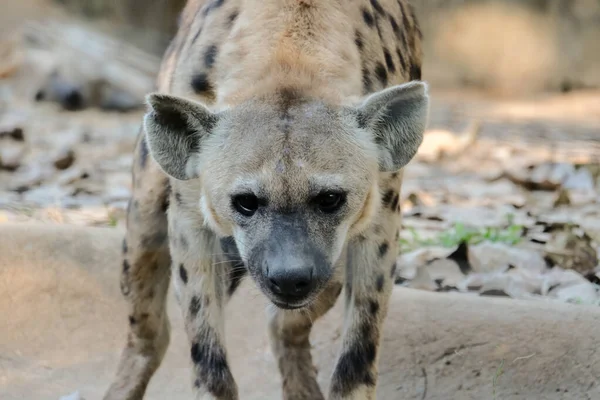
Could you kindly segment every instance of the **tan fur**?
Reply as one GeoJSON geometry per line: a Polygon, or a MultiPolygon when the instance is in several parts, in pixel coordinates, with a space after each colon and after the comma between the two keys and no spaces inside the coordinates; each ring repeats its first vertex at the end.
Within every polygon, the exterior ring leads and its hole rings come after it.
{"type": "Polygon", "coordinates": [[[330,310],[344,286],[346,291],[346,317],[343,345],[328,400],[374,400],[381,328],[393,282],[400,216],[399,198],[403,166],[413,154],[422,134],[426,94],[421,86],[393,87],[421,77],[420,32],[408,0],[209,0],[190,0],[183,11],[180,28],[165,54],[157,82],[158,93],[148,97],[149,110],[135,152],[133,174],[134,190],[128,213],[122,286],[131,309],[130,334],[113,384],[104,400],[141,400],[147,384],[161,360],[168,343],[168,319],[163,309],[168,277],[172,278],[186,321],[186,329],[190,341],[196,399],[238,400],[237,386],[229,370],[223,338],[223,307],[246,269],[266,294],[264,272],[250,265],[253,252],[264,241],[277,239],[278,229],[296,230],[296,222],[304,224],[308,236],[301,237],[323,253],[322,264],[332,263],[326,279],[307,297],[300,311],[275,310],[270,321],[272,345],[283,377],[283,395],[286,400],[324,400],[317,383],[308,338],[313,321],[330,310]],[[330,223],[303,210],[305,218],[290,224],[275,225],[273,217],[295,215],[316,195],[309,190],[314,185],[325,187],[340,186],[348,191],[343,214],[330,223]],[[249,234],[231,205],[231,195],[241,189],[265,193],[272,218],[255,224],[249,234]],[[393,104],[405,104],[394,111],[401,120],[388,122],[385,110],[393,104]],[[374,138],[380,128],[389,136],[374,138]],[[415,137],[401,137],[414,129],[415,137]],[[235,240],[234,251],[225,241],[235,240]]]}

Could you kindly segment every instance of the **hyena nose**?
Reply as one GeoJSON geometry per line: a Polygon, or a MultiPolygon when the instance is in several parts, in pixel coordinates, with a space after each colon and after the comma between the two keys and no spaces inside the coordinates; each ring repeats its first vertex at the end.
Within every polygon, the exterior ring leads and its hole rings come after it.
{"type": "Polygon", "coordinates": [[[268,276],[269,283],[273,292],[279,295],[289,297],[304,297],[314,288],[315,284],[312,268],[297,268],[295,269],[276,269],[268,272],[267,278],[268,276]]]}

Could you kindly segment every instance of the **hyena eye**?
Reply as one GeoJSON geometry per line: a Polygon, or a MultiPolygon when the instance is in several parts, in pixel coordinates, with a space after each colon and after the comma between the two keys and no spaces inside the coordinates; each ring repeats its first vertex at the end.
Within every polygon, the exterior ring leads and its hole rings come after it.
{"type": "Polygon", "coordinates": [[[346,197],[344,193],[334,192],[323,192],[316,196],[312,201],[319,209],[321,211],[325,213],[332,213],[338,210],[345,203],[346,197]]]}
{"type": "Polygon", "coordinates": [[[253,215],[257,210],[259,206],[259,202],[257,197],[252,194],[240,194],[242,195],[237,195],[232,198],[232,203],[234,208],[241,214],[248,217],[253,215]]]}

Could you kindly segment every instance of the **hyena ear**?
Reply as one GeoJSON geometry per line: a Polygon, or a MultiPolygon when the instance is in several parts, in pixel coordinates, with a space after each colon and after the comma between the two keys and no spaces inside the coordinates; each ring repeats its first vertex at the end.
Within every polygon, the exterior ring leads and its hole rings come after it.
{"type": "Polygon", "coordinates": [[[378,148],[380,170],[388,172],[399,170],[409,162],[415,155],[423,139],[423,134],[427,124],[429,108],[428,85],[418,80],[384,89],[367,97],[358,109],[358,120],[359,126],[371,133],[378,148]]]}
{"type": "Polygon", "coordinates": [[[151,155],[167,175],[180,180],[188,180],[198,176],[197,171],[199,163],[199,156],[203,141],[210,135],[218,121],[218,116],[212,113],[203,105],[179,97],[162,94],[152,93],[145,98],[149,108],[143,121],[148,147],[151,155]]]}

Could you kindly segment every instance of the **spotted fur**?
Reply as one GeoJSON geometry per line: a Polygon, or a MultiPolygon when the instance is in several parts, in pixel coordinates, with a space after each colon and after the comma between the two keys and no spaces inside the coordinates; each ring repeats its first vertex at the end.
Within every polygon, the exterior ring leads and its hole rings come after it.
{"type": "MultiPolygon", "coordinates": [[[[104,400],[142,400],[147,384],[161,362],[169,342],[169,325],[164,302],[171,281],[185,317],[196,400],[239,400],[239,394],[223,342],[223,307],[247,274],[274,303],[269,325],[272,348],[282,377],[284,400],[324,400],[311,358],[309,336],[313,322],[329,310],[345,287],[346,317],[342,348],[327,398],[331,400],[375,400],[381,333],[395,274],[403,169],[421,144],[428,106],[427,86],[421,80],[421,35],[413,9],[407,0],[189,0],[181,16],[178,32],[164,55],[157,83],[157,93],[147,96],[148,110],[134,153],[132,198],[128,208],[126,237],[123,242],[122,291],[129,304],[129,333],[113,383],[104,400]],[[306,265],[311,265],[310,288],[297,303],[278,302],[281,287],[273,283],[273,268],[283,268],[286,274],[302,272],[306,265]],[[237,192],[256,194],[256,211],[244,216],[234,205],[237,192]],[[344,200],[331,215],[314,207],[321,193],[322,191],[344,200]],[[302,313],[287,311],[293,306],[305,309],[302,313]]],[[[302,276],[292,290],[305,286],[302,276]]]]}

